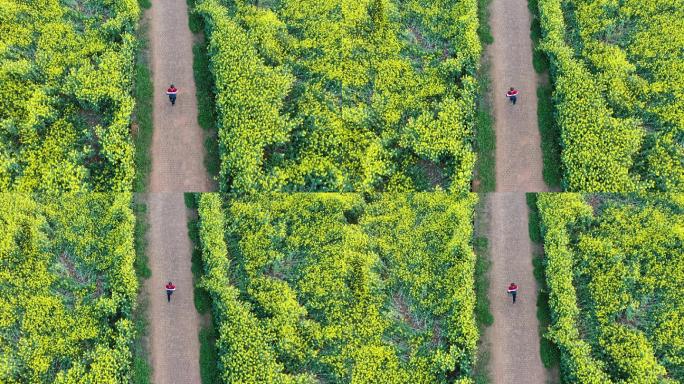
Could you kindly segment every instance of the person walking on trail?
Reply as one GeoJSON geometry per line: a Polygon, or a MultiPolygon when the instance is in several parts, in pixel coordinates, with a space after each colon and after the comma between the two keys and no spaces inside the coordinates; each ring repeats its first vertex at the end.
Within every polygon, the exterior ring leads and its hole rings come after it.
{"type": "Polygon", "coordinates": [[[166,93],[169,97],[172,106],[175,105],[177,95],[178,91],[177,88],[175,88],[174,84],[170,84],[169,88],[167,89],[166,93]]]}
{"type": "Polygon", "coordinates": [[[515,303],[516,301],[517,292],[518,288],[516,284],[512,282],[511,282],[506,292],[512,296],[512,302],[515,303]]]}
{"type": "Polygon", "coordinates": [[[170,302],[170,299],[172,294],[176,289],[176,287],[170,280],[165,287],[166,288],[167,298],[167,302],[170,302]]]}
{"type": "Polygon", "coordinates": [[[515,105],[517,100],[518,90],[517,90],[512,87],[511,86],[509,90],[506,94],[506,95],[509,99],[513,105],[515,105]]]}

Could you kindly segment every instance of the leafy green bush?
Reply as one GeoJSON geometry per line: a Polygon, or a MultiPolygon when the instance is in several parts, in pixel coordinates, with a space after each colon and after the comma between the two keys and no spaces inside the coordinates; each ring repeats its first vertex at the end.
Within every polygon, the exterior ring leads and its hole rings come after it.
{"type": "Polygon", "coordinates": [[[684,83],[681,53],[684,43],[682,39],[670,37],[684,35],[684,26],[680,21],[684,16],[682,2],[627,0],[618,3],[610,0],[537,0],[543,37],[541,47],[550,57],[557,117],[560,128],[563,148],[562,157],[565,172],[564,185],[569,191],[616,192],[640,190],[681,191],[684,187],[684,147],[681,142],[684,132],[684,83]]]}

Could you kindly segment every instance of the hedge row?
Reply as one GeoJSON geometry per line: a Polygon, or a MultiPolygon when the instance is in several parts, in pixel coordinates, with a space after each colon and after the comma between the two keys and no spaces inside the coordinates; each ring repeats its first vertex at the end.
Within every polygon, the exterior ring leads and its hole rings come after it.
{"type": "Polygon", "coordinates": [[[676,383],[684,379],[684,331],[680,326],[684,320],[684,302],[681,298],[681,284],[684,262],[681,247],[684,236],[681,231],[684,225],[684,207],[681,196],[661,194],[604,195],[546,194],[539,197],[538,204],[542,217],[547,265],[546,271],[553,322],[548,335],[561,348],[562,376],[570,383],[630,383],[651,384],[676,383]]]}
{"type": "Polygon", "coordinates": [[[602,362],[593,358],[590,345],[582,338],[577,327],[577,323],[580,312],[577,301],[576,289],[573,282],[575,257],[568,246],[571,240],[569,226],[592,215],[591,207],[585,204],[581,195],[566,193],[563,194],[538,194],[538,205],[542,221],[542,230],[544,238],[544,250],[546,257],[546,273],[549,290],[549,304],[552,314],[552,325],[546,335],[561,349],[562,372],[570,382],[593,384],[609,383],[610,379],[604,372],[602,362]]]}

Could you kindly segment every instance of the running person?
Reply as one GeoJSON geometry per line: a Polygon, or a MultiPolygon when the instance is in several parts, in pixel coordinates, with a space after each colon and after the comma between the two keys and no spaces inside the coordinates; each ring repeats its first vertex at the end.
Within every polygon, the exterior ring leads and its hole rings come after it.
{"type": "Polygon", "coordinates": [[[515,105],[517,100],[518,90],[517,90],[512,87],[510,87],[510,89],[506,94],[506,95],[509,99],[513,105],[515,105]]]}
{"type": "Polygon", "coordinates": [[[507,290],[507,293],[511,295],[513,303],[517,302],[516,301],[517,292],[518,288],[516,284],[512,282],[511,282],[507,290]]]}
{"type": "Polygon", "coordinates": [[[167,298],[167,302],[170,302],[170,299],[172,294],[176,289],[176,287],[170,280],[165,287],[166,288],[167,298]]]}
{"type": "Polygon", "coordinates": [[[177,88],[175,88],[174,84],[171,84],[167,90],[166,93],[168,95],[171,102],[172,106],[176,104],[175,103],[178,91],[177,88]]]}

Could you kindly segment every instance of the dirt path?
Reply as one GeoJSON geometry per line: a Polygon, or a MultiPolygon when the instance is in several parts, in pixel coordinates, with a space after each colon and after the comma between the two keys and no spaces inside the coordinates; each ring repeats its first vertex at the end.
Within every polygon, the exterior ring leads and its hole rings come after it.
{"type": "Polygon", "coordinates": [[[491,311],[494,317],[494,323],[487,331],[486,336],[490,346],[489,372],[493,383],[500,384],[544,384],[549,380],[548,373],[542,364],[539,351],[538,321],[536,317],[537,284],[533,274],[532,257],[532,244],[528,234],[528,211],[524,193],[491,193],[486,196],[489,219],[489,234],[491,258],[490,282],[489,293],[491,311]],[[510,282],[515,282],[519,288],[517,302],[513,305],[506,291],[510,282]]]}
{"type": "Polygon", "coordinates": [[[149,33],[151,53],[151,67],[155,89],[154,98],[153,133],[151,151],[152,165],[149,188],[150,192],[199,192],[213,190],[213,184],[206,172],[203,162],[205,153],[203,144],[204,134],[197,121],[197,106],[192,64],[193,60],[192,48],[193,38],[188,26],[187,4],[185,0],[152,0],[152,8],[149,14],[151,18],[149,33]],[[165,91],[171,82],[175,85],[179,92],[175,106],[171,106],[165,91]]]}
{"type": "Polygon", "coordinates": [[[537,115],[537,99],[536,92],[538,78],[532,64],[532,42],[530,38],[530,29],[531,17],[525,0],[492,0],[490,7],[490,24],[494,42],[488,49],[490,64],[492,99],[496,139],[496,192],[535,192],[548,190],[542,175],[542,160],[537,115]],[[514,87],[520,91],[516,106],[510,104],[505,95],[509,87],[514,87]]]}
{"type": "Polygon", "coordinates": [[[151,65],[155,89],[154,98],[154,128],[151,150],[152,166],[147,197],[149,226],[148,233],[148,254],[152,277],[146,281],[146,290],[149,297],[149,341],[150,359],[153,371],[153,384],[200,384],[198,335],[201,319],[194,306],[193,295],[193,278],[191,270],[191,246],[187,231],[187,213],[182,192],[195,192],[208,191],[216,189],[204,166],[204,134],[197,121],[198,114],[192,65],[193,59],[192,49],[193,37],[189,29],[186,0],[152,0],[152,9],[148,12],[151,65]],[[180,92],[175,106],[171,106],[164,90],[173,82],[180,92]],[[173,281],[177,288],[169,304],[163,288],[168,280],[173,281]]]}
{"type": "Polygon", "coordinates": [[[149,340],[150,358],[153,369],[153,383],[158,384],[200,383],[199,364],[199,346],[198,335],[200,323],[200,316],[195,310],[193,298],[193,278],[191,270],[191,244],[187,234],[187,210],[184,205],[183,193],[152,193],[147,195],[149,227],[148,234],[148,254],[152,277],[145,282],[149,300],[148,312],[150,336],[149,340]],[[164,288],[169,279],[175,284],[177,289],[168,304],[164,288]]]}

